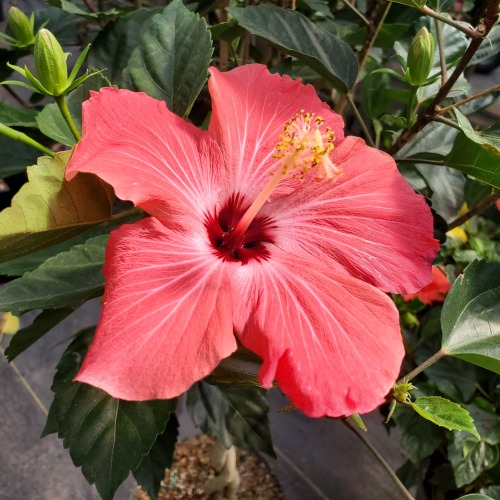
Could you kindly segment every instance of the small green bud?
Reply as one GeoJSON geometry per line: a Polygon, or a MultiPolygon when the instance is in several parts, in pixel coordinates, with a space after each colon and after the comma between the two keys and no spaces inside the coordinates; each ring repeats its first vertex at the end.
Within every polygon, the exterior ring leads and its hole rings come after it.
{"type": "Polygon", "coordinates": [[[15,45],[19,47],[27,47],[33,45],[35,40],[34,29],[34,14],[32,14],[29,19],[21,10],[14,6],[12,6],[8,12],[7,22],[15,40],[15,45]]]}
{"type": "Polygon", "coordinates": [[[65,92],[68,86],[68,79],[66,58],[68,54],[64,53],[63,49],[53,34],[48,29],[40,29],[36,36],[34,52],[34,60],[39,80],[49,95],[58,96],[65,92]]]}
{"type": "Polygon", "coordinates": [[[409,49],[407,61],[406,78],[407,82],[413,86],[421,86],[425,84],[432,68],[435,49],[435,43],[432,34],[424,27],[416,34],[412,41],[409,49]]]}

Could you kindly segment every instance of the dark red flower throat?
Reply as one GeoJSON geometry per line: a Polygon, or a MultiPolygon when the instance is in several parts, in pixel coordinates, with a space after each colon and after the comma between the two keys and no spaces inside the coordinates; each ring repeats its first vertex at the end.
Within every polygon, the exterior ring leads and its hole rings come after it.
{"type": "Polygon", "coordinates": [[[269,251],[266,247],[266,243],[275,243],[270,233],[274,225],[272,218],[257,215],[253,220],[246,231],[242,233],[235,231],[236,226],[251,204],[245,202],[239,194],[233,194],[219,209],[215,209],[213,214],[207,214],[205,218],[205,225],[209,239],[214,249],[214,253],[225,261],[237,261],[244,264],[253,259],[266,261],[269,257],[269,251]]]}

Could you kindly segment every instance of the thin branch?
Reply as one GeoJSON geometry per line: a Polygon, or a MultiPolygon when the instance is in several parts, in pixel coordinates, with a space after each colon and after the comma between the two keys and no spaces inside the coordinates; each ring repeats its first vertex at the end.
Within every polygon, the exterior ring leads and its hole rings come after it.
{"type": "Polygon", "coordinates": [[[409,492],[386,461],[370,441],[366,437],[364,433],[355,423],[351,422],[350,418],[345,419],[341,419],[342,423],[352,431],[363,443],[368,449],[375,457],[389,475],[398,488],[403,494],[405,499],[410,500],[414,500],[414,498],[409,492]]]}
{"type": "Polygon", "coordinates": [[[356,14],[363,22],[365,24],[370,27],[370,21],[355,7],[352,3],[347,0],[341,0],[344,4],[356,14]]]}
{"type": "Polygon", "coordinates": [[[83,0],[84,4],[86,5],[90,12],[95,13],[99,12],[98,11],[98,9],[92,4],[91,0],[83,0]]]}
{"type": "Polygon", "coordinates": [[[495,190],[494,192],[476,205],[466,212],[452,221],[451,221],[447,228],[450,230],[461,225],[471,218],[479,214],[500,199],[500,190],[495,190]]]}
{"type": "Polygon", "coordinates": [[[344,96],[351,107],[364,133],[367,142],[371,147],[375,147],[375,144],[365,123],[357,107],[349,93],[344,96]]]}
{"type": "Polygon", "coordinates": [[[484,96],[495,91],[500,90],[500,84],[494,86],[480,92],[458,102],[445,107],[437,109],[437,114],[442,114],[447,112],[456,107],[459,107],[471,101],[484,96]]]}
{"type": "MultiPolygon", "coordinates": [[[[357,82],[359,81],[361,73],[370,52],[373,47],[383,25],[387,16],[392,5],[392,0],[387,3],[385,8],[378,19],[374,20],[375,25],[375,29],[372,28],[371,33],[369,32],[364,46],[358,56],[359,67],[358,72],[357,82]]],[[[369,26],[373,26],[371,23],[369,26]]]]}
{"type": "Polygon", "coordinates": [[[458,130],[462,130],[461,129],[457,122],[454,121],[441,116],[440,116],[437,115],[432,118],[432,121],[443,123],[458,130]]]}
{"type": "Polygon", "coordinates": [[[422,13],[451,26],[464,33],[471,39],[481,39],[484,37],[476,31],[473,27],[462,22],[455,21],[449,17],[435,11],[427,6],[423,6],[420,10],[422,13]]]}
{"type": "Polygon", "coordinates": [[[10,85],[4,83],[3,87],[19,104],[25,108],[29,107],[25,101],[12,89],[10,85]]]}
{"type": "Polygon", "coordinates": [[[400,379],[396,382],[396,385],[400,385],[408,382],[414,378],[423,371],[433,364],[447,355],[444,351],[440,350],[437,352],[405,376],[400,379]]]}
{"type": "Polygon", "coordinates": [[[437,113],[437,107],[446,97],[458,79],[463,73],[481,44],[495,24],[498,16],[498,0],[487,0],[484,18],[476,28],[476,33],[480,34],[481,38],[473,38],[457,66],[444,85],[442,85],[436,96],[426,109],[422,111],[414,125],[408,130],[402,133],[394,145],[388,150],[389,154],[394,155],[418,133],[425,126],[434,119],[437,113]]]}
{"type": "Polygon", "coordinates": [[[447,79],[447,72],[445,52],[444,44],[442,27],[441,23],[438,19],[434,19],[437,37],[439,54],[441,71],[441,85],[444,85],[447,79]]]}

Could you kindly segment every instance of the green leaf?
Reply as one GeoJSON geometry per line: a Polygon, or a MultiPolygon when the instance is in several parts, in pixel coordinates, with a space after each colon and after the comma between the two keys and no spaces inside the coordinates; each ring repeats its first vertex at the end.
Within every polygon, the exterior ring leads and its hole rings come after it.
{"type": "Polygon", "coordinates": [[[126,217],[122,214],[114,220],[94,226],[81,234],[60,243],[33,253],[6,262],[0,263],[0,275],[16,277],[36,269],[48,259],[60,253],[68,251],[75,246],[85,243],[89,239],[104,234],[108,234],[115,229],[125,223],[133,223],[144,216],[140,213],[132,213],[126,217]]]}
{"type": "MultiPolygon", "coordinates": [[[[60,111],[56,103],[52,103],[47,105],[38,115],[36,119],[41,132],[55,141],[70,147],[74,145],[76,141],[60,111]]],[[[90,90],[96,91],[103,87],[110,86],[109,80],[100,74],[95,74],[87,79],[83,84],[68,94],[67,100],[67,104],[76,127],[81,134],[82,103],[90,97],[90,90]]]]}
{"type": "Polygon", "coordinates": [[[228,449],[233,445],[248,451],[264,452],[271,456],[275,457],[268,420],[268,406],[263,396],[264,390],[254,387],[233,387],[212,385],[201,380],[188,390],[187,407],[195,425],[205,432],[214,436],[228,449]]]}
{"type": "Polygon", "coordinates": [[[38,113],[38,110],[30,108],[13,108],[1,102],[0,103],[0,123],[13,127],[30,127],[37,128],[38,126],[35,119],[38,113]]]}
{"type": "Polygon", "coordinates": [[[444,304],[441,319],[443,336],[442,349],[446,354],[463,359],[500,374],[500,309],[498,305],[500,301],[500,262],[476,261],[469,265],[464,272],[454,283],[444,304]]]}
{"type": "Polygon", "coordinates": [[[293,10],[286,10],[272,6],[255,6],[253,7],[241,8],[231,7],[226,9],[238,22],[244,28],[254,35],[262,37],[273,45],[307,64],[319,74],[328,80],[339,91],[345,93],[353,86],[358,72],[358,63],[353,51],[347,44],[331,33],[319,28],[303,15],[293,10]]]}
{"type": "Polygon", "coordinates": [[[180,0],[174,0],[161,13],[154,16],[142,37],[140,44],[133,52],[127,65],[131,80],[136,89],[143,91],[155,98],[165,100],[169,109],[181,117],[187,114],[206,81],[213,50],[210,33],[204,19],[188,10],[180,0]]]}
{"type": "Polygon", "coordinates": [[[481,132],[476,132],[469,121],[466,116],[462,114],[456,107],[454,110],[458,124],[463,132],[467,137],[469,139],[474,142],[493,155],[500,156],[500,121],[498,121],[491,127],[481,132]]]}
{"type": "Polygon", "coordinates": [[[439,426],[447,428],[449,430],[456,430],[468,432],[475,436],[479,439],[479,435],[474,425],[474,423],[468,411],[459,405],[439,396],[419,397],[410,406],[421,416],[439,426]]]}
{"type": "Polygon", "coordinates": [[[398,406],[394,414],[393,418],[397,424],[400,434],[400,441],[406,455],[413,464],[417,465],[425,458],[429,456],[441,445],[444,440],[444,431],[430,422],[419,417],[416,413],[405,407],[398,406]]]}
{"type": "Polygon", "coordinates": [[[102,500],[111,500],[117,488],[126,478],[131,470],[136,470],[140,465],[144,456],[149,453],[158,436],[163,433],[171,413],[175,410],[176,400],[160,400],[141,402],[132,402],[119,400],[92,386],[72,381],[78,370],[92,338],[93,329],[87,329],[82,332],[70,345],[59,362],[52,389],[55,394],[53,403],[59,437],[63,439],[64,448],[68,448],[74,465],[82,468],[82,472],[90,484],[95,483],[102,500]]]}
{"type": "Polygon", "coordinates": [[[495,56],[500,50],[500,26],[497,25],[492,28],[484,42],[474,54],[469,64],[472,65],[478,64],[485,61],[490,58],[495,56]]]}
{"type": "Polygon", "coordinates": [[[49,331],[73,312],[73,309],[69,308],[62,308],[60,309],[43,311],[34,321],[31,325],[18,331],[13,337],[5,351],[5,355],[10,362],[32,345],[49,331]]]}
{"type": "Polygon", "coordinates": [[[494,407],[487,407],[490,405],[484,405],[480,406],[481,402],[477,397],[472,404],[466,406],[474,421],[482,440],[488,444],[493,445],[500,444],[500,416],[497,415],[494,407]]]}
{"type": "Polygon", "coordinates": [[[123,72],[133,51],[140,43],[142,35],[147,29],[154,15],[161,11],[161,9],[146,9],[142,8],[129,13],[113,22],[109,22],[94,40],[88,59],[88,66],[98,68],[106,68],[106,76],[113,82],[120,87],[127,87],[128,80],[123,77],[123,72]]]}
{"type": "Polygon", "coordinates": [[[263,360],[251,351],[240,346],[235,352],[228,357],[222,360],[210,375],[210,381],[218,384],[234,386],[250,386],[261,387],[257,375],[263,360]]]}
{"type": "Polygon", "coordinates": [[[173,460],[173,455],[178,435],[178,429],[179,425],[176,416],[172,413],[167,424],[164,432],[158,436],[150,451],[143,458],[138,468],[133,471],[133,475],[138,484],[146,491],[151,498],[157,498],[160,488],[160,484],[165,476],[165,469],[171,467],[173,460]]]}
{"type": "Polygon", "coordinates": [[[495,500],[491,497],[483,494],[467,494],[469,495],[462,496],[457,499],[458,500],[495,500]]]}
{"type": "Polygon", "coordinates": [[[397,3],[415,8],[419,10],[426,5],[427,1],[428,0],[392,0],[396,3],[397,3]]]}
{"type": "Polygon", "coordinates": [[[23,172],[25,171],[27,166],[35,163],[40,154],[39,151],[25,144],[2,135],[0,135],[0,149],[1,153],[0,158],[0,179],[3,179],[12,175],[23,172]]]}
{"type": "Polygon", "coordinates": [[[75,309],[88,300],[102,295],[105,281],[101,271],[104,263],[105,246],[109,235],[103,235],[87,240],[84,244],[76,246],[67,252],[63,252],[49,259],[34,271],[27,273],[21,277],[6,284],[0,292],[0,310],[9,311],[17,315],[31,310],[69,307],[75,309]]]}
{"type": "Polygon", "coordinates": [[[50,6],[45,8],[36,8],[35,12],[35,33],[43,26],[52,32],[62,46],[77,45],[80,43],[78,35],[79,35],[79,27],[82,22],[81,18],[56,7],[50,6]]]}
{"type": "Polygon", "coordinates": [[[455,432],[453,442],[448,445],[448,458],[452,465],[456,486],[460,488],[471,483],[481,475],[484,471],[493,468],[498,461],[499,457],[498,447],[490,445],[482,441],[471,438],[464,439],[455,432]]]}
{"type": "Polygon", "coordinates": [[[4,209],[0,214],[0,262],[26,255],[70,238],[94,225],[111,219],[112,200],[109,186],[105,187],[98,178],[90,174],[80,174],[70,182],[64,180],[64,172],[71,153],[69,151],[56,154],[54,158],[40,157],[36,166],[28,167],[28,181],[13,198],[11,207],[4,209]]]}
{"type": "Polygon", "coordinates": [[[474,177],[479,180],[491,185],[496,188],[500,188],[500,157],[485,150],[482,146],[471,140],[462,132],[457,135],[452,150],[447,156],[445,160],[447,166],[454,168],[474,177]]]}

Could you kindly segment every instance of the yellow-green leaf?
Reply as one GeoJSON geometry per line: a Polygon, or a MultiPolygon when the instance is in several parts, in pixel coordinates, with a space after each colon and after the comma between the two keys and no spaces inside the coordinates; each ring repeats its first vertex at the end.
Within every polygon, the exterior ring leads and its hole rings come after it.
{"type": "Polygon", "coordinates": [[[418,398],[410,405],[414,410],[425,419],[429,420],[435,424],[450,430],[456,430],[468,432],[480,439],[480,437],[474,424],[474,422],[467,410],[459,405],[449,400],[436,396],[418,398]]]}
{"type": "Polygon", "coordinates": [[[65,240],[87,230],[90,226],[110,220],[113,199],[111,189],[103,184],[98,178],[90,174],[80,174],[70,182],[64,180],[64,172],[71,153],[67,151],[56,154],[54,158],[44,157],[39,158],[37,165],[28,167],[27,171],[29,180],[14,197],[11,206],[0,212],[0,262],[26,255],[65,240]]]}

